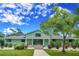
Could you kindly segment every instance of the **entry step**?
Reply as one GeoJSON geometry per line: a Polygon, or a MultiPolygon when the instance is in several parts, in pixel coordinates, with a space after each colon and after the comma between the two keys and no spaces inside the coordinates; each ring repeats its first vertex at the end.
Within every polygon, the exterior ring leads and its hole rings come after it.
{"type": "Polygon", "coordinates": [[[43,49],[43,46],[41,45],[34,45],[34,48],[37,49],[43,49]]]}

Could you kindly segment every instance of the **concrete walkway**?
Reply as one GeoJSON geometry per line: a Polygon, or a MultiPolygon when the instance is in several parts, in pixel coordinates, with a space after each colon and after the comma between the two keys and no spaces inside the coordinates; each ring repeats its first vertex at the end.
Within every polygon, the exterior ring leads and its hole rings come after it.
{"type": "Polygon", "coordinates": [[[35,49],[33,57],[34,56],[50,56],[42,49],[35,49]]]}

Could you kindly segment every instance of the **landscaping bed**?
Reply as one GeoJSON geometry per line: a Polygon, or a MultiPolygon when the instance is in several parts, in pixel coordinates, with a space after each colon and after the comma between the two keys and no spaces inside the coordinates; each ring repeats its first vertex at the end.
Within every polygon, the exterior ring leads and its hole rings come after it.
{"type": "Polygon", "coordinates": [[[32,49],[29,49],[25,50],[0,50],[0,56],[33,56],[34,50],[32,49]]]}
{"type": "Polygon", "coordinates": [[[50,56],[79,56],[79,51],[71,51],[73,50],[64,52],[57,50],[44,49],[50,56]]]}

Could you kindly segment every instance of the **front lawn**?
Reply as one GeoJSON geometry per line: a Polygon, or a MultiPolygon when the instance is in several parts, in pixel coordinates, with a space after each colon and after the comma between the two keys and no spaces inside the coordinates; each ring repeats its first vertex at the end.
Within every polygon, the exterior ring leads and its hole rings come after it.
{"type": "Polygon", "coordinates": [[[0,50],[0,56],[33,56],[34,50],[32,49],[29,49],[25,50],[0,50]]]}
{"type": "Polygon", "coordinates": [[[46,52],[51,56],[79,56],[79,51],[67,51],[64,53],[61,51],[57,50],[53,50],[45,49],[46,52]]]}

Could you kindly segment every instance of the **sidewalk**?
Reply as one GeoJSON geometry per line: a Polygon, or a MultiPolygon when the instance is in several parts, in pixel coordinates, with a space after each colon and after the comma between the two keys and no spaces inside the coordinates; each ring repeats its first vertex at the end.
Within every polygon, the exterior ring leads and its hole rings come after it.
{"type": "Polygon", "coordinates": [[[34,56],[50,56],[42,49],[35,49],[33,57],[34,56]]]}

